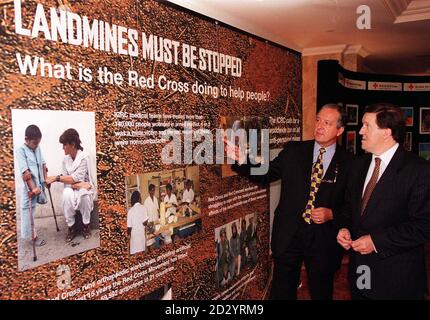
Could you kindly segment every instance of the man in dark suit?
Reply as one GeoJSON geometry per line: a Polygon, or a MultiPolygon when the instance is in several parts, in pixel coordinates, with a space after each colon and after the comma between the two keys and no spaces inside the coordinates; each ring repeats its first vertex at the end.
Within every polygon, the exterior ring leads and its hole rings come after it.
{"type": "Polygon", "coordinates": [[[336,238],[337,231],[335,227],[337,215],[337,209],[343,205],[347,174],[352,155],[347,153],[336,144],[337,138],[343,133],[345,117],[340,107],[334,103],[323,106],[317,115],[314,135],[316,140],[300,142],[289,142],[275,159],[269,163],[269,172],[262,176],[250,175],[250,165],[233,165],[233,169],[242,175],[248,176],[251,181],[266,184],[281,179],[281,198],[274,216],[271,247],[274,260],[274,269],[270,299],[297,299],[297,289],[300,279],[301,266],[304,261],[309,281],[310,292],[312,299],[332,299],[334,273],[339,267],[343,250],[337,245],[336,238]]]}
{"type": "Polygon", "coordinates": [[[337,238],[339,243],[347,250],[351,249],[349,272],[350,273],[352,299],[423,299],[426,288],[426,274],[423,244],[430,239],[430,164],[417,156],[404,150],[402,146],[405,130],[405,124],[400,108],[387,104],[375,104],[367,107],[362,120],[363,125],[359,133],[362,137],[362,148],[368,153],[355,161],[354,169],[349,180],[346,195],[345,219],[339,223],[345,227],[340,229],[337,238]]]}

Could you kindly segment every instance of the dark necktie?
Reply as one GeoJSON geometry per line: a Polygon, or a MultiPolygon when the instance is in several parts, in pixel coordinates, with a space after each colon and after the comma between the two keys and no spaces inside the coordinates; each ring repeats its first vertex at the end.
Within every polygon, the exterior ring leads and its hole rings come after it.
{"type": "Polygon", "coordinates": [[[315,204],[316,194],[320,186],[323,175],[323,155],[327,150],[324,148],[320,148],[319,151],[320,152],[317,160],[313,168],[311,178],[311,184],[309,198],[303,214],[302,215],[306,223],[310,224],[312,220],[311,219],[311,213],[313,208],[315,204]]]}
{"type": "Polygon", "coordinates": [[[381,159],[377,157],[375,159],[375,166],[371,177],[365,189],[365,190],[361,203],[361,215],[362,215],[365,209],[373,191],[378,181],[379,176],[381,159]]]}

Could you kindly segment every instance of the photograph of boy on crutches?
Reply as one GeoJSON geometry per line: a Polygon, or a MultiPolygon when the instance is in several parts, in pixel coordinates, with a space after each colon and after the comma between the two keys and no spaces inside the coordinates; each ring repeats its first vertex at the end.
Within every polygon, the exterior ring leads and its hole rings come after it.
{"type": "Polygon", "coordinates": [[[18,270],[23,271],[92,249],[100,247],[100,236],[97,199],[97,184],[95,112],[77,111],[21,109],[11,109],[14,153],[14,163],[16,202],[16,220],[18,259],[18,270]]]}
{"type": "Polygon", "coordinates": [[[18,162],[19,170],[22,176],[24,182],[21,194],[22,198],[21,205],[21,237],[26,240],[32,242],[33,250],[33,261],[37,260],[36,251],[35,247],[45,246],[46,242],[41,236],[37,234],[36,226],[34,224],[34,215],[38,198],[40,203],[46,203],[46,199],[43,192],[47,175],[47,171],[46,164],[39,146],[42,136],[40,129],[35,125],[29,125],[25,131],[25,142],[17,151],[16,157],[18,162]]]}

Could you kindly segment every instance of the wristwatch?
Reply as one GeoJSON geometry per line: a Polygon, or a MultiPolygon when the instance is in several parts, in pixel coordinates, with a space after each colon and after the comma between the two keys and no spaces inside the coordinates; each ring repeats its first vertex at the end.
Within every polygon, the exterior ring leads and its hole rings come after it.
{"type": "Polygon", "coordinates": [[[60,182],[60,179],[61,175],[57,175],[56,178],[56,182],[60,182]]]}

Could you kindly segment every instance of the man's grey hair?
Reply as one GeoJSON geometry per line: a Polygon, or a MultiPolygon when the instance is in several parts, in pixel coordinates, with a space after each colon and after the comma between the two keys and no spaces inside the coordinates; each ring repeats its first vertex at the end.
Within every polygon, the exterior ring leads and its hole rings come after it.
{"type": "Polygon", "coordinates": [[[330,103],[323,105],[319,111],[323,110],[324,109],[332,109],[338,111],[340,115],[337,122],[337,128],[345,127],[346,123],[346,114],[345,109],[341,105],[333,103],[330,103]]]}

